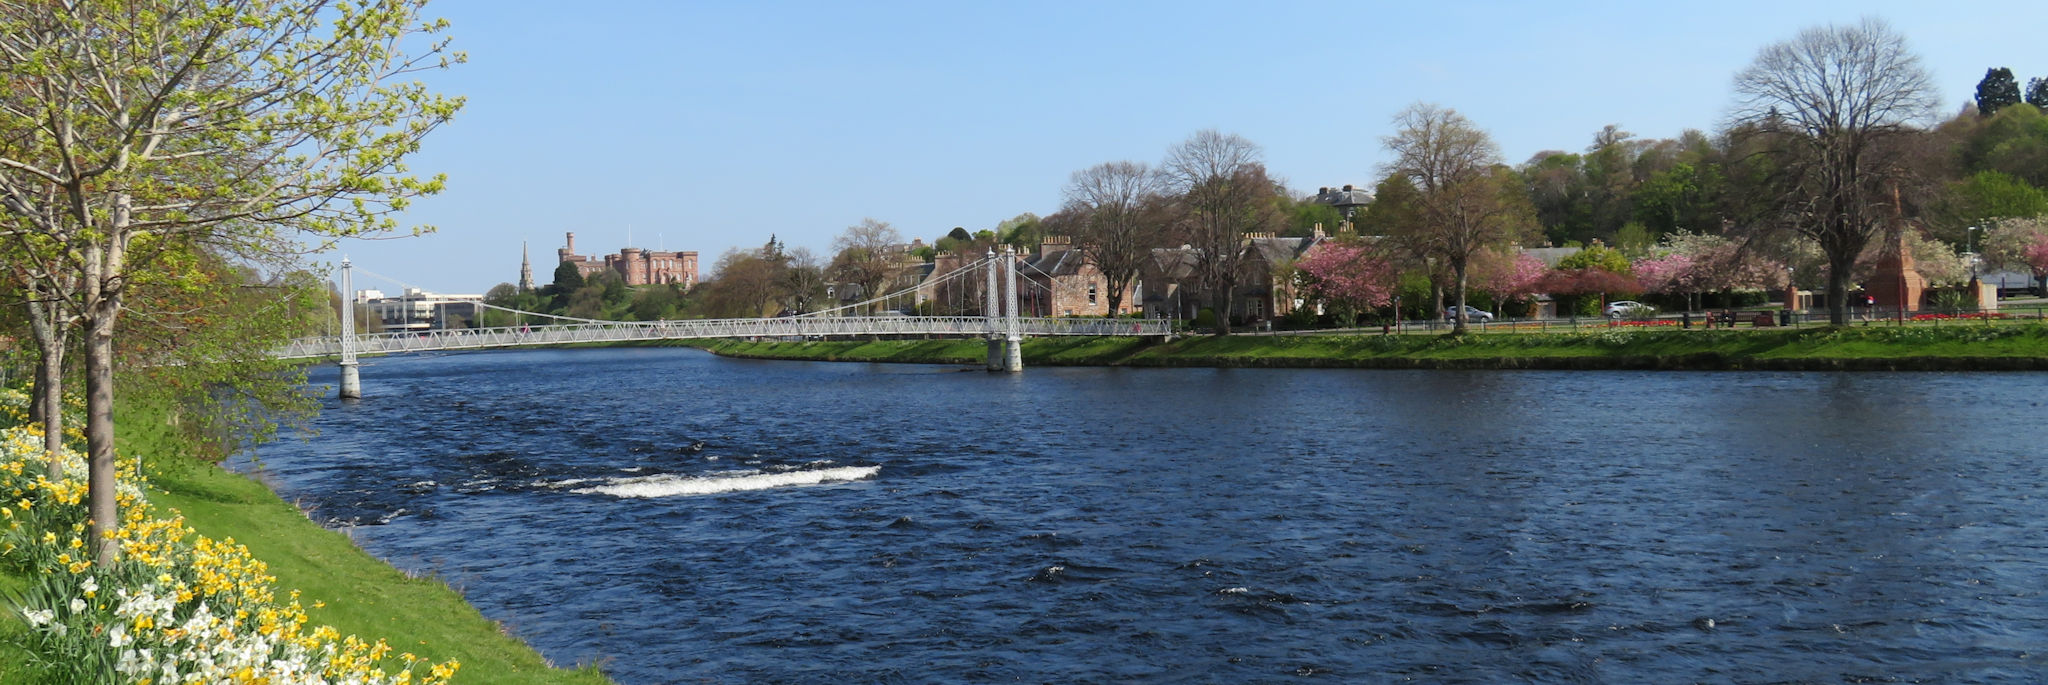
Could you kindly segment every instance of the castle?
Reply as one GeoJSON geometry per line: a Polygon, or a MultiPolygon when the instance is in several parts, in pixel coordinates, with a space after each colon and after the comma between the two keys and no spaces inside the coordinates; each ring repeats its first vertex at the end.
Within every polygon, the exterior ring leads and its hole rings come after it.
{"type": "MultiPolygon", "coordinates": [[[[558,263],[574,263],[585,279],[606,272],[616,273],[622,277],[626,285],[673,284],[692,287],[697,283],[698,257],[695,251],[648,251],[640,248],[628,247],[615,254],[602,255],[602,261],[575,253],[574,233],[566,233],[566,245],[558,250],[558,263]]],[[[531,278],[523,275],[522,280],[531,278]]]]}

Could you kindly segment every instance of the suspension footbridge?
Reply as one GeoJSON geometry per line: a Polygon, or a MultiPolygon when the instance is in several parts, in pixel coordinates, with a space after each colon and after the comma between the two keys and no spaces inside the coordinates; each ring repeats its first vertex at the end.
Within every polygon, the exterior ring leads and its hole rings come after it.
{"type": "MultiPolygon", "coordinates": [[[[541,324],[386,333],[354,333],[296,339],[274,354],[283,359],[337,358],[342,369],[341,396],[360,397],[357,355],[693,339],[734,338],[827,339],[837,337],[911,336],[984,337],[988,342],[989,371],[1022,371],[1021,340],[1027,336],[1168,336],[1171,324],[1163,320],[1019,316],[1017,254],[1011,249],[999,254],[991,250],[987,256],[932,280],[907,289],[821,311],[765,318],[605,321],[530,312],[484,304],[483,308],[502,311],[541,324]],[[985,299],[980,316],[914,316],[884,308],[888,303],[946,283],[985,278],[985,299]]],[[[341,292],[353,298],[352,266],[346,258],[341,263],[341,292]]],[[[341,331],[354,331],[353,306],[342,306],[341,331]]]]}

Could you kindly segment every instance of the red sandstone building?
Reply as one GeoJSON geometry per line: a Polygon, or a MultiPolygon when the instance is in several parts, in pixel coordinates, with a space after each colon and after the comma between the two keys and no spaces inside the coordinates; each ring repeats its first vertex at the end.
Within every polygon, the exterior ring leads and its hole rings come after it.
{"type": "Polygon", "coordinates": [[[628,247],[615,254],[602,255],[602,262],[575,253],[573,232],[566,233],[566,246],[557,250],[560,263],[574,263],[585,279],[594,275],[609,272],[619,274],[629,286],[656,284],[677,284],[692,288],[697,281],[698,259],[695,251],[667,252],[628,247]]]}

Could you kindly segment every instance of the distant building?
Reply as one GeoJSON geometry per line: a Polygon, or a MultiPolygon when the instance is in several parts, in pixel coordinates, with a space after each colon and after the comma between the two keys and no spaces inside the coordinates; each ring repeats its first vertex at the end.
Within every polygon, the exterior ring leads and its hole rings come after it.
{"type": "Polygon", "coordinates": [[[693,251],[667,252],[628,247],[615,254],[604,255],[601,261],[575,253],[574,232],[566,233],[566,246],[558,250],[558,263],[574,263],[585,279],[607,272],[619,274],[628,286],[656,284],[676,284],[688,287],[694,286],[698,278],[698,255],[693,251]]]}
{"type": "Polygon", "coordinates": [[[378,290],[357,290],[354,300],[379,318],[385,331],[423,331],[475,327],[484,297],[479,294],[440,294],[427,292],[416,288],[407,288],[398,297],[390,297],[378,290]]]}
{"type": "Polygon", "coordinates": [[[535,288],[526,241],[522,241],[522,261],[519,282],[517,287],[519,292],[532,292],[535,288]]]}

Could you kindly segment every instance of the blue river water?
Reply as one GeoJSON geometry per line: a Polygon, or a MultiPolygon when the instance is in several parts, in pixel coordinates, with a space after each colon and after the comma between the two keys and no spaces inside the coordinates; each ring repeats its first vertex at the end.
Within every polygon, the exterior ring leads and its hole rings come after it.
{"type": "Polygon", "coordinates": [[[263,445],[258,462],[282,493],[401,569],[438,574],[559,665],[595,663],[620,682],[1392,682],[2040,682],[2048,679],[2048,406],[2048,375],[1032,368],[1015,376],[959,367],[731,360],[679,348],[506,351],[368,360],[363,401],[327,401],[312,437],[263,445]]]}

